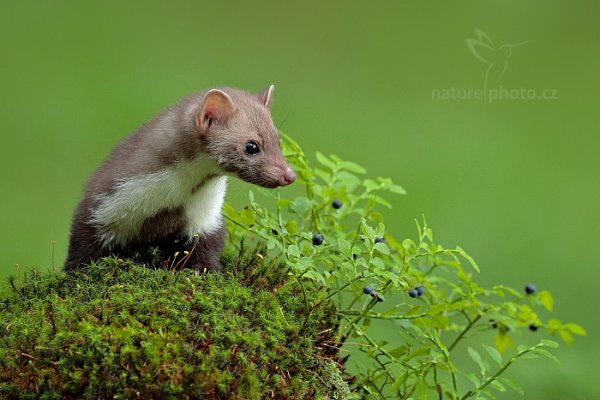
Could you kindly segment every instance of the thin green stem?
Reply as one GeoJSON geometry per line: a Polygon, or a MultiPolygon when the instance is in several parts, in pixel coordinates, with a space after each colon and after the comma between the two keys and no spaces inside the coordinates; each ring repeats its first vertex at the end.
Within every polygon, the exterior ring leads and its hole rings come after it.
{"type": "Polygon", "coordinates": [[[460,333],[457,337],[448,348],[448,352],[452,351],[454,348],[465,335],[475,324],[477,322],[482,318],[482,314],[478,314],[474,319],[470,321],[466,327],[460,333]]]}
{"type": "MultiPolygon", "coordinates": [[[[395,357],[390,354],[386,349],[382,347],[366,333],[362,333],[362,335],[361,336],[365,338],[369,344],[376,348],[379,352],[383,354],[391,360],[394,361],[398,362],[406,368],[416,371],[417,369],[409,364],[407,363],[399,362],[399,360],[395,357]]],[[[394,380],[395,380],[395,378],[392,374],[387,375],[394,380]]],[[[386,370],[386,374],[390,372],[386,370]]]]}
{"type": "Polygon", "coordinates": [[[244,225],[232,218],[226,215],[225,214],[225,218],[229,221],[242,228],[247,231],[253,232],[254,233],[262,238],[266,240],[268,239],[267,237],[259,233],[260,232],[253,231],[248,227],[244,225]]]}
{"type": "Polygon", "coordinates": [[[441,386],[438,380],[437,371],[437,367],[435,364],[433,367],[434,381],[436,389],[436,391],[438,394],[438,400],[443,400],[443,391],[441,386]]]}
{"type": "Polygon", "coordinates": [[[325,301],[334,296],[355,282],[364,278],[360,275],[355,277],[334,291],[325,296],[325,297],[315,304],[314,308],[318,307],[321,304],[325,301]]]}
{"type": "Polygon", "coordinates": [[[513,363],[519,358],[528,353],[531,352],[537,348],[537,346],[534,346],[519,352],[508,361],[499,369],[497,370],[495,374],[490,377],[478,386],[477,388],[469,390],[464,396],[459,399],[464,400],[475,395],[486,387],[494,381],[513,363]]]}
{"type": "Polygon", "coordinates": [[[370,300],[370,301],[364,309],[364,310],[348,323],[344,332],[340,338],[340,342],[342,342],[343,343],[350,333],[354,327],[356,323],[365,317],[372,308],[377,302],[377,299],[374,298],[370,300]]]}
{"type": "MultiPolygon", "coordinates": [[[[408,316],[404,315],[382,315],[382,313],[368,313],[364,316],[367,318],[385,320],[408,320],[420,318],[430,316],[429,314],[425,313],[417,314],[408,316]]],[[[352,316],[361,315],[363,311],[357,310],[348,310],[344,311],[338,311],[338,314],[345,316],[352,316]]]]}
{"type": "MultiPolygon", "coordinates": [[[[456,376],[454,371],[454,367],[451,362],[449,358],[449,350],[447,350],[438,342],[439,338],[437,331],[433,338],[428,338],[438,349],[441,353],[451,375],[452,382],[454,394],[454,398],[458,398],[458,392],[456,376]]],[[[433,363],[434,373],[434,377],[436,373],[436,367],[433,363]]]]}
{"type": "MultiPolygon", "coordinates": [[[[373,298],[367,305],[362,312],[358,315],[348,324],[344,333],[340,339],[340,343],[344,342],[350,333],[356,323],[365,317],[378,302],[377,298],[373,298]]],[[[384,291],[391,283],[391,281],[387,281],[383,289],[384,291]]]]}

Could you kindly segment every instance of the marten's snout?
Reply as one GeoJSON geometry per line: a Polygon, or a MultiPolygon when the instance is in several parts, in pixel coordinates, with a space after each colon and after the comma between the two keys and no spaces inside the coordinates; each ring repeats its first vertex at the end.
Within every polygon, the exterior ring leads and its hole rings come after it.
{"type": "Polygon", "coordinates": [[[285,169],[283,174],[279,182],[281,186],[286,186],[294,182],[296,178],[296,175],[292,168],[291,169],[288,165],[285,169]]]}

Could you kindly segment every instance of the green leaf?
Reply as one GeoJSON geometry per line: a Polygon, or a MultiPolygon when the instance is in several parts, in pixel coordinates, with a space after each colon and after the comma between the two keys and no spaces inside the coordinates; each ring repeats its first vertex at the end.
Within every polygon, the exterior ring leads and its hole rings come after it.
{"type": "Polygon", "coordinates": [[[547,325],[548,333],[552,335],[556,333],[560,328],[561,330],[562,325],[561,321],[557,319],[550,319],[547,323],[547,325]]]}
{"type": "Polygon", "coordinates": [[[411,238],[407,238],[403,240],[402,245],[405,250],[409,252],[414,252],[415,248],[416,250],[416,245],[413,240],[409,239],[411,238]]]}
{"type": "Polygon", "coordinates": [[[485,349],[489,355],[498,365],[502,365],[502,357],[500,353],[496,349],[492,347],[487,345],[483,345],[485,349]]]}
{"type": "Polygon", "coordinates": [[[540,357],[540,355],[534,352],[526,352],[520,356],[520,359],[524,360],[529,359],[539,359],[540,357]]]}
{"type": "Polygon", "coordinates": [[[361,180],[354,175],[345,171],[340,171],[337,175],[337,179],[338,183],[335,187],[345,188],[347,192],[351,193],[361,184],[361,180]]]}
{"type": "Polygon", "coordinates": [[[478,364],[481,370],[484,370],[483,363],[483,361],[480,355],[476,350],[469,346],[467,350],[468,350],[469,355],[474,362],[478,364]]]}
{"type": "Polygon", "coordinates": [[[361,225],[365,234],[366,241],[369,243],[373,243],[376,236],[375,231],[372,227],[368,225],[364,217],[361,221],[361,225]]]}
{"type": "Polygon", "coordinates": [[[427,400],[428,398],[428,394],[429,388],[427,384],[424,379],[421,379],[417,381],[416,387],[416,391],[417,399],[420,400],[427,400]]]}
{"type": "Polygon", "coordinates": [[[433,328],[436,328],[444,330],[448,328],[449,324],[449,319],[446,315],[442,314],[438,314],[436,315],[431,317],[431,319],[430,323],[433,328]]]}
{"type": "Polygon", "coordinates": [[[501,354],[505,352],[509,347],[514,347],[514,343],[508,334],[502,332],[498,332],[498,333],[495,337],[495,346],[497,349],[501,354]]]}
{"type": "Polygon", "coordinates": [[[254,223],[255,225],[255,217],[254,213],[252,209],[248,207],[244,207],[240,212],[239,222],[246,226],[247,227],[251,227],[254,223]]]}
{"type": "Polygon", "coordinates": [[[456,246],[456,251],[464,258],[468,261],[473,268],[478,272],[480,272],[480,270],[477,264],[473,258],[463,249],[459,246],[457,248],[456,246]]]}
{"type": "Polygon", "coordinates": [[[304,258],[300,258],[297,262],[292,264],[295,270],[301,273],[303,273],[311,266],[311,262],[310,258],[302,257],[304,258]]]}
{"type": "Polygon", "coordinates": [[[375,190],[379,188],[379,184],[375,181],[371,179],[364,179],[362,183],[365,188],[367,191],[371,191],[375,190]]]}
{"type": "Polygon", "coordinates": [[[359,174],[365,174],[366,172],[365,168],[353,162],[349,161],[342,161],[341,165],[341,169],[342,168],[348,171],[359,174]]]}
{"type": "Polygon", "coordinates": [[[558,348],[559,346],[560,345],[556,342],[551,340],[546,339],[542,339],[540,342],[540,345],[551,348],[558,348]]]}
{"type": "Polygon", "coordinates": [[[298,246],[294,244],[288,246],[287,251],[288,254],[293,257],[298,257],[300,256],[300,252],[298,246]]]}
{"type": "Polygon", "coordinates": [[[352,257],[351,243],[348,241],[342,238],[338,238],[337,243],[338,241],[338,246],[342,254],[347,257],[350,258],[352,257]]]}
{"type": "Polygon", "coordinates": [[[316,168],[314,171],[315,174],[320,177],[323,181],[328,182],[331,180],[331,174],[324,170],[320,168],[316,168]]]}
{"type": "Polygon", "coordinates": [[[294,235],[298,232],[298,228],[296,220],[293,219],[288,221],[287,222],[285,225],[285,229],[289,234],[294,235]]]}
{"type": "Polygon", "coordinates": [[[377,257],[373,257],[371,260],[371,265],[372,265],[377,269],[381,270],[385,270],[386,268],[385,264],[381,258],[377,257]]]}
{"type": "Polygon", "coordinates": [[[429,356],[431,352],[431,347],[429,346],[424,346],[416,349],[407,356],[403,361],[405,361],[405,362],[417,357],[421,357],[425,356],[429,357],[429,356]]]}
{"type": "Polygon", "coordinates": [[[388,188],[389,191],[393,193],[405,195],[406,193],[405,189],[401,186],[396,184],[391,184],[388,188]]]}
{"type": "Polygon", "coordinates": [[[526,324],[530,322],[537,322],[539,319],[534,311],[528,306],[526,305],[522,305],[518,307],[518,311],[517,315],[518,319],[522,324],[526,324]]]}
{"type": "Polygon", "coordinates": [[[354,267],[351,262],[346,261],[341,264],[341,265],[344,270],[349,274],[354,272],[354,267]]]}
{"type": "Polygon", "coordinates": [[[501,392],[505,392],[506,390],[505,386],[497,380],[494,380],[489,384],[497,390],[501,392]]]}
{"type": "Polygon", "coordinates": [[[408,317],[418,315],[421,311],[422,307],[421,305],[417,305],[415,306],[414,306],[405,313],[405,316],[408,317]]]}
{"type": "Polygon", "coordinates": [[[582,336],[586,336],[587,335],[587,331],[581,326],[575,323],[570,322],[572,323],[567,323],[563,326],[572,333],[576,335],[582,336]]]}
{"type": "Polygon", "coordinates": [[[548,351],[542,348],[537,348],[535,351],[535,352],[544,356],[545,357],[554,361],[558,364],[560,364],[560,362],[557,357],[548,351]]]}
{"type": "Polygon", "coordinates": [[[471,372],[468,372],[464,374],[466,378],[470,380],[474,385],[475,387],[479,387],[481,383],[480,381],[475,374],[471,372]]]}
{"type": "Polygon", "coordinates": [[[424,230],[424,234],[429,240],[429,241],[433,242],[433,230],[432,232],[431,228],[427,228],[425,229],[424,230]]]}
{"type": "Polygon", "coordinates": [[[280,208],[285,208],[291,205],[292,204],[292,200],[285,198],[279,198],[277,201],[277,206],[280,208]]]}
{"type": "Polygon", "coordinates": [[[476,362],[479,367],[479,371],[480,369],[481,376],[485,378],[486,371],[488,370],[488,363],[482,359],[478,352],[473,348],[469,346],[467,349],[472,360],[476,362]]]}
{"type": "Polygon", "coordinates": [[[226,203],[224,203],[223,206],[223,213],[229,217],[236,219],[235,218],[235,217],[238,213],[236,209],[231,206],[230,204],[226,203]]]}
{"type": "Polygon", "coordinates": [[[445,303],[442,302],[442,303],[435,304],[433,305],[427,310],[428,314],[433,315],[431,316],[436,315],[448,309],[449,306],[445,303]]]}
{"type": "Polygon", "coordinates": [[[392,385],[391,388],[394,391],[398,391],[400,388],[406,381],[408,377],[409,376],[408,371],[404,371],[402,374],[401,373],[392,385]]]}
{"type": "Polygon", "coordinates": [[[308,211],[312,208],[312,202],[306,197],[297,197],[293,202],[291,209],[301,216],[306,215],[308,211]]]}
{"type": "Polygon", "coordinates": [[[302,276],[319,282],[324,285],[326,284],[326,281],[323,275],[314,270],[307,270],[302,276]]]}
{"type": "Polygon", "coordinates": [[[383,197],[375,195],[373,198],[377,204],[383,205],[385,207],[389,209],[392,209],[392,205],[386,200],[383,197]]]}
{"type": "Polygon", "coordinates": [[[566,329],[564,328],[562,328],[558,330],[558,333],[562,340],[569,345],[570,345],[574,342],[573,337],[570,332],[566,329]]]}
{"type": "Polygon", "coordinates": [[[516,297],[520,297],[522,296],[521,292],[518,291],[510,287],[509,287],[502,285],[496,285],[491,288],[496,292],[496,294],[500,296],[504,296],[504,292],[509,292],[507,293],[511,294],[516,297]]]}
{"type": "Polygon", "coordinates": [[[389,247],[385,243],[381,242],[379,242],[374,244],[374,249],[381,253],[385,255],[389,255],[390,253],[389,247]]]}
{"type": "Polygon", "coordinates": [[[317,161],[326,167],[332,170],[334,170],[337,168],[336,167],[335,163],[334,163],[321,153],[320,152],[316,152],[316,155],[317,161]]]}
{"type": "Polygon", "coordinates": [[[544,307],[545,308],[549,311],[553,311],[553,307],[554,301],[552,296],[550,292],[548,291],[540,291],[537,295],[536,297],[544,307]]]}
{"type": "Polygon", "coordinates": [[[523,389],[517,384],[513,382],[513,381],[503,377],[497,379],[502,382],[505,385],[511,388],[516,391],[520,394],[523,395],[524,393],[523,389]]]}
{"type": "Polygon", "coordinates": [[[274,238],[269,238],[267,241],[267,249],[270,250],[274,249],[276,247],[281,247],[281,245],[278,240],[277,240],[274,238]]]}
{"type": "Polygon", "coordinates": [[[390,281],[396,286],[398,286],[400,283],[400,279],[398,275],[390,271],[382,271],[378,274],[382,277],[385,278],[390,281]]]}
{"type": "Polygon", "coordinates": [[[408,351],[408,347],[403,345],[393,349],[387,352],[390,356],[395,357],[399,357],[407,353],[408,351]]]}

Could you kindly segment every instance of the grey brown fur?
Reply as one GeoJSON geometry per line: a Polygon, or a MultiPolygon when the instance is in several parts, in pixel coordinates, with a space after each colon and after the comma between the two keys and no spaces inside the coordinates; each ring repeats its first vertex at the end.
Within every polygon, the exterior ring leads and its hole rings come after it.
{"type": "Polygon", "coordinates": [[[172,204],[146,218],[134,237],[123,243],[106,244],[101,240],[102,232],[110,228],[93,222],[93,216],[103,198],[109,197],[116,192],[118,183],[134,178],[147,176],[199,157],[205,157],[215,164],[215,171],[198,171],[199,180],[190,190],[193,194],[209,182],[224,175],[232,175],[254,184],[271,188],[292,183],[296,177],[281,153],[278,136],[269,111],[273,87],[256,94],[230,88],[206,90],[185,98],[157,116],[124,139],[111,153],[89,180],[73,218],[65,270],[72,270],[104,256],[115,255],[123,257],[137,256],[141,261],[154,262],[158,260],[165,265],[179,265],[185,251],[191,252],[189,259],[185,261],[186,266],[202,270],[219,270],[221,254],[225,238],[225,229],[223,223],[209,232],[192,237],[183,230],[186,222],[183,205],[172,204]],[[251,156],[245,151],[248,140],[260,144],[261,153],[251,156]]]}

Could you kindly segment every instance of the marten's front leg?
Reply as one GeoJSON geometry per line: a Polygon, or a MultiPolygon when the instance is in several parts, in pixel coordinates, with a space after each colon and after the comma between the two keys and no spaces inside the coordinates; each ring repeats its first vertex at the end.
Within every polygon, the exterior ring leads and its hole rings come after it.
{"type": "Polygon", "coordinates": [[[190,244],[190,248],[188,251],[192,252],[190,259],[195,262],[190,267],[201,273],[206,271],[211,272],[220,272],[222,269],[221,260],[221,256],[224,245],[226,234],[225,226],[222,224],[217,230],[209,234],[202,234],[194,238],[190,244]]]}

